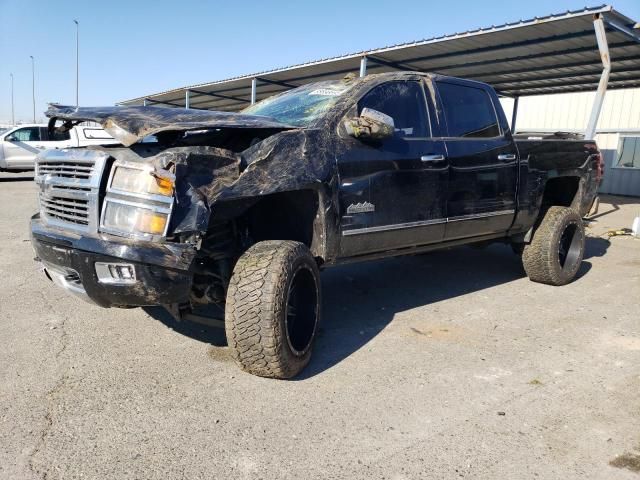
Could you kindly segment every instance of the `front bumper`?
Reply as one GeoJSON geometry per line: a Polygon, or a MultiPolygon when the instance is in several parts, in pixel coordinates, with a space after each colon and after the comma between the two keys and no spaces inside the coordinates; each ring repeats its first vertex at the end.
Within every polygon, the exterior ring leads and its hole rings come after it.
{"type": "Polygon", "coordinates": [[[38,214],[31,218],[31,241],[36,254],[36,260],[40,261],[49,279],[69,292],[104,307],[152,306],[186,302],[189,297],[192,280],[191,265],[196,252],[190,245],[178,244],[152,244],[148,242],[137,242],[110,236],[96,237],[89,237],[45,226],[40,219],[38,214]],[[126,263],[132,265],[135,270],[135,282],[127,284],[102,283],[97,276],[95,262],[116,263],[126,263]]]}

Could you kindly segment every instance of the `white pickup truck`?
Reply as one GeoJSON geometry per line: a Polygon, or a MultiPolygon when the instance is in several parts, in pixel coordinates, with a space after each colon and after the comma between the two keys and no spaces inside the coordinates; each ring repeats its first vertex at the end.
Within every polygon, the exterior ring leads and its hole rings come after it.
{"type": "Polygon", "coordinates": [[[0,130],[0,170],[28,170],[34,168],[36,156],[43,150],[118,143],[98,125],[94,126],[88,125],[79,125],[66,132],[54,132],[53,136],[49,135],[47,125],[35,124],[27,124],[15,127],[5,131],[0,130]]]}

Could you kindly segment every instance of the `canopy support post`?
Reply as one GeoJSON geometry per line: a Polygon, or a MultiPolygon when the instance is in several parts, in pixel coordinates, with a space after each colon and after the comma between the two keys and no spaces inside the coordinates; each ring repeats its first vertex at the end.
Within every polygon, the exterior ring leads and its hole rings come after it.
{"type": "Polygon", "coordinates": [[[145,106],[146,108],[147,104],[147,100],[145,97],[143,100],[143,106],[145,106]]]}
{"type": "Polygon", "coordinates": [[[188,109],[190,108],[190,90],[188,89],[186,90],[185,91],[185,108],[188,109]]]}
{"type": "Polygon", "coordinates": [[[519,96],[515,96],[514,99],[511,124],[511,130],[512,134],[516,134],[516,125],[518,109],[519,101],[519,96]]]}
{"type": "Polygon", "coordinates": [[[362,77],[366,76],[367,72],[367,56],[363,56],[360,61],[360,75],[358,76],[362,77]]]}
{"type": "Polygon", "coordinates": [[[251,105],[255,104],[256,102],[257,79],[258,78],[253,78],[251,82],[251,105]]]}
{"type": "Polygon", "coordinates": [[[594,19],[594,27],[603,68],[595,98],[594,99],[590,116],[585,132],[585,138],[590,140],[594,138],[599,117],[601,112],[604,99],[608,84],[609,77],[611,69],[611,63],[604,22],[601,16],[597,15],[594,19]]]}

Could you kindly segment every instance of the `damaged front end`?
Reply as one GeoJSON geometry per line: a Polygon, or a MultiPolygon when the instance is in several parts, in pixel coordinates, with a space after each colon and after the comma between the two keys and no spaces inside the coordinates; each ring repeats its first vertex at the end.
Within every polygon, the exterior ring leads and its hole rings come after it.
{"type": "Polygon", "coordinates": [[[37,159],[35,181],[39,188],[40,211],[32,220],[32,240],[37,256],[50,279],[72,293],[84,296],[102,306],[139,306],[169,304],[177,305],[195,300],[205,303],[225,301],[222,294],[239,247],[236,227],[229,220],[214,224],[211,215],[213,204],[227,190],[236,185],[247,165],[240,153],[270,136],[295,128],[263,117],[216,112],[182,111],[150,107],[112,107],[93,109],[52,106],[46,114],[51,118],[49,129],[66,130],[83,121],[100,122],[124,146],[101,146],[45,151],[37,159]],[[147,141],[151,134],[155,141],[147,141]]]}

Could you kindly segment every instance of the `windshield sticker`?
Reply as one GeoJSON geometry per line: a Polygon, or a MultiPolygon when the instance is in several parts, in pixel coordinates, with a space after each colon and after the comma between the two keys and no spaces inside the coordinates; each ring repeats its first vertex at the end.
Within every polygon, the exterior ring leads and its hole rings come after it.
{"type": "Polygon", "coordinates": [[[337,96],[341,95],[344,91],[344,89],[339,90],[337,89],[319,88],[321,89],[317,89],[310,92],[309,95],[322,96],[337,96]]]}

